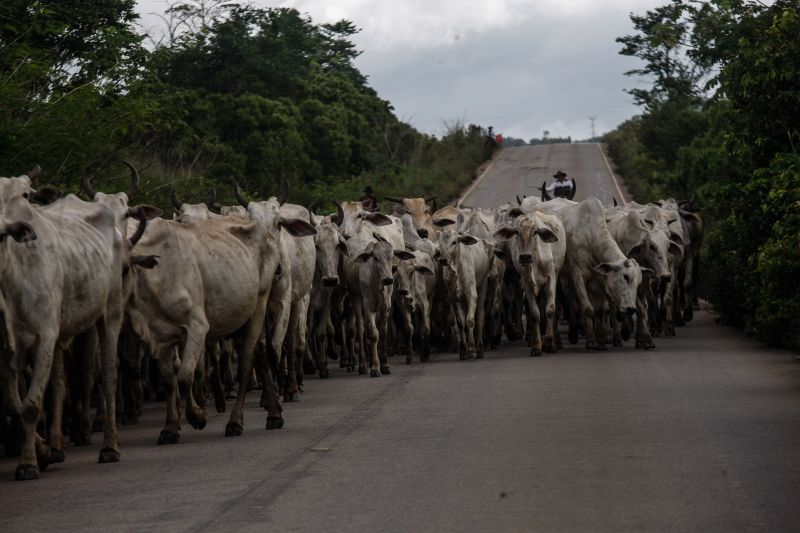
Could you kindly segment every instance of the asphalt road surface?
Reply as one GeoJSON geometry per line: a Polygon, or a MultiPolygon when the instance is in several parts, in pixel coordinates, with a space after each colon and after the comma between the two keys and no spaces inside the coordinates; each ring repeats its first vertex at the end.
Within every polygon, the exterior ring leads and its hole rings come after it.
{"type": "MultiPolygon", "coordinates": [[[[336,370],[328,381],[308,378],[301,402],[285,405],[286,428],[267,432],[254,392],[246,410],[244,436],[224,438],[225,415],[211,414],[207,429],[197,432],[185,424],[179,445],[155,446],[164,414],[162,404],[148,404],[140,425],[120,428],[124,455],[120,464],[96,464],[101,435],[94,435],[92,447],[68,447],[66,463],[51,466],[38,482],[13,482],[14,459],[0,459],[0,531],[391,531],[797,531],[800,522],[800,366],[789,352],[768,349],[731,329],[716,325],[711,314],[702,312],[674,338],[656,338],[657,349],[646,353],[629,347],[594,354],[572,345],[557,354],[532,359],[523,343],[506,343],[480,361],[460,362],[456,354],[435,354],[431,363],[405,366],[402,357],[393,358],[393,375],[373,379],[336,370]]],[[[548,147],[568,173],[582,169],[579,186],[602,169],[601,162],[589,164],[591,145],[548,147]]],[[[487,175],[497,195],[512,193],[517,184],[487,175]]]]}

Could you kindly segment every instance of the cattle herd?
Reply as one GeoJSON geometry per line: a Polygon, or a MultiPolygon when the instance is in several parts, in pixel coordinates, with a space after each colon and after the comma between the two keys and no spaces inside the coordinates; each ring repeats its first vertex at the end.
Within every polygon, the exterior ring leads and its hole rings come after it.
{"type": "Polygon", "coordinates": [[[526,340],[534,357],[563,348],[558,323],[568,323],[568,341],[575,345],[583,335],[586,349],[602,350],[633,338],[637,349],[654,349],[653,336],[675,334],[675,326],[692,319],[703,222],[693,203],[670,200],[649,204],[603,205],[598,199],[574,200],[528,197],[491,209],[445,207],[435,211],[425,198],[387,198],[396,205],[391,215],[364,211],[360,202],[334,202],[337,211],[321,217],[304,207],[287,203],[288,187],[267,200],[248,200],[235,184],[234,193],[240,205],[217,208],[213,198],[203,204],[188,204],[171,194],[175,214],[168,220],[157,207],[128,205],[138,189],[138,172],[129,164],[132,179],[128,192],[96,193],[88,176],[81,180],[87,201],[35,184],[40,168],[18,177],[0,178],[0,348],[0,431],[5,454],[19,454],[17,480],[36,479],[48,464],[64,461],[65,433],[77,445],[88,445],[92,431],[104,432],[99,462],[117,462],[121,457],[116,418],[134,424],[145,396],[156,394],[166,402],[166,421],[157,443],[177,443],[182,415],[197,430],[207,425],[206,404],[211,398],[220,413],[235,396],[224,435],[242,435],[246,392],[259,387],[268,430],[283,427],[282,402],[298,401],[305,372],[329,377],[328,363],[375,377],[390,373],[389,356],[404,355],[407,365],[418,352],[420,361],[428,361],[432,349],[458,352],[462,361],[481,357],[502,340],[526,340]]]}

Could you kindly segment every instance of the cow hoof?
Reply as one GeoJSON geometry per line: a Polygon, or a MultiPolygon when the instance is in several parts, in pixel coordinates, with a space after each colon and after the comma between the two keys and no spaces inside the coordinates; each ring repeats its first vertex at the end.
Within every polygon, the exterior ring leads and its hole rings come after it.
{"type": "Polygon", "coordinates": [[[370,372],[370,377],[379,377],[381,376],[381,372],[379,370],[375,369],[371,369],[370,372]]]}
{"type": "Polygon", "coordinates": [[[364,367],[359,367],[358,370],[359,375],[365,375],[366,373],[366,368],[364,367]]]}
{"type": "Polygon", "coordinates": [[[283,428],[284,424],[284,419],[280,416],[267,416],[266,421],[266,430],[279,429],[283,428]]]}
{"type": "Polygon", "coordinates": [[[621,329],[621,334],[622,340],[627,341],[630,339],[631,333],[630,329],[626,327],[622,328],[621,329]]]}
{"type": "Polygon", "coordinates": [[[104,430],[104,425],[102,420],[94,420],[92,424],[92,428],[90,432],[95,433],[103,432],[104,430]]]}
{"type": "Polygon", "coordinates": [[[328,367],[323,367],[325,368],[320,368],[318,372],[318,375],[320,379],[326,379],[330,377],[330,373],[328,367]]]}
{"type": "Polygon", "coordinates": [[[241,436],[243,432],[243,427],[237,423],[230,422],[226,425],[225,432],[225,436],[228,437],[241,436]]]}
{"type": "Polygon", "coordinates": [[[597,344],[595,348],[596,351],[607,351],[608,349],[608,348],[606,344],[597,344]]]}
{"type": "Polygon", "coordinates": [[[623,341],[620,337],[619,339],[613,339],[612,342],[612,346],[615,347],[623,347],[623,341]]]}
{"type": "Polygon", "coordinates": [[[299,402],[300,400],[300,396],[298,391],[290,393],[285,393],[284,396],[284,402],[299,402]]]}
{"type": "Polygon", "coordinates": [[[689,307],[684,310],[683,317],[684,321],[687,322],[692,321],[693,317],[693,308],[689,307]]]}
{"type": "Polygon", "coordinates": [[[159,436],[157,443],[158,445],[167,444],[175,444],[179,441],[180,435],[179,433],[168,430],[162,430],[159,436]]]}
{"type": "Polygon", "coordinates": [[[215,398],[215,407],[217,412],[220,413],[225,413],[226,409],[226,405],[225,401],[223,397],[218,397],[220,398],[215,398]]]}
{"type": "Polygon", "coordinates": [[[667,336],[675,336],[676,332],[674,326],[668,324],[665,328],[664,335],[667,336]]]}
{"type": "Polygon", "coordinates": [[[22,481],[39,479],[40,475],[40,468],[36,465],[27,464],[23,464],[16,467],[15,478],[16,481],[22,481]]]}
{"type": "Polygon", "coordinates": [[[477,359],[483,359],[484,357],[484,356],[483,352],[478,352],[476,356],[477,359]]]}
{"type": "Polygon", "coordinates": [[[63,463],[65,460],[65,451],[62,449],[57,449],[51,448],[50,453],[50,457],[49,462],[50,464],[59,463],[63,463]]]}
{"type": "Polygon", "coordinates": [[[576,330],[571,329],[568,333],[568,339],[570,343],[574,345],[578,343],[579,338],[578,331],[576,330]]]}
{"type": "Polygon", "coordinates": [[[186,416],[187,420],[191,426],[198,430],[204,429],[207,423],[206,415],[202,412],[193,412],[187,409],[186,416]]]}
{"type": "Polygon", "coordinates": [[[98,461],[100,463],[115,463],[120,461],[121,455],[119,451],[109,447],[106,447],[101,450],[98,461]]]}
{"type": "Polygon", "coordinates": [[[407,358],[406,356],[405,364],[407,365],[411,365],[412,363],[412,359],[409,355],[407,358]]]}
{"type": "Polygon", "coordinates": [[[465,360],[469,361],[473,361],[476,359],[476,355],[474,352],[470,352],[466,354],[465,360]]]}
{"type": "Polygon", "coordinates": [[[304,374],[311,374],[315,373],[317,369],[316,368],[315,363],[309,360],[304,360],[302,365],[304,374]]]}
{"type": "Polygon", "coordinates": [[[532,357],[541,357],[542,355],[542,350],[539,350],[535,348],[533,348],[532,350],[531,348],[530,355],[532,357]]]}
{"type": "Polygon", "coordinates": [[[391,374],[390,367],[388,366],[382,366],[380,369],[380,373],[383,375],[389,375],[391,374]]]}

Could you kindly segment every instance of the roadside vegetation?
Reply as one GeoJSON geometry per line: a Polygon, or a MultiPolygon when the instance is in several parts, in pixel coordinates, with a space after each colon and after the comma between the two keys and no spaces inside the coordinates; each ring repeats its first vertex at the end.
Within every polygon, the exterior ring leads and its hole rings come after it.
{"type": "Polygon", "coordinates": [[[702,290],[725,323],[737,325],[770,344],[800,349],[800,132],[800,47],[796,46],[800,28],[800,9],[796,1],[778,0],[767,5],[754,0],[714,0],[710,2],[677,0],[643,15],[632,15],[635,33],[617,39],[623,46],[621,53],[641,59],[642,67],[627,74],[650,81],[650,86],[628,91],[642,108],[641,115],[625,122],[605,137],[619,171],[639,202],[674,196],[681,200],[695,199],[707,225],[704,254],[701,263],[702,290]]]}
{"type": "Polygon", "coordinates": [[[235,179],[252,195],[269,196],[279,190],[284,179],[291,183],[293,202],[306,204],[314,200],[357,198],[368,184],[380,195],[439,195],[441,202],[456,197],[474,177],[477,166],[492,154],[478,125],[452,124],[440,139],[420,132],[396,118],[391,103],[380,98],[353,62],[359,54],[350,39],[359,30],[346,19],[333,24],[316,24],[294,9],[274,8],[263,9],[217,0],[174,2],[165,17],[166,34],[151,40],[136,30],[135,0],[111,0],[100,3],[87,0],[8,0],[0,3],[0,158],[2,175],[18,175],[38,162],[44,170],[43,180],[68,192],[77,192],[82,172],[91,174],[98,189],[115,190],[124,186],[126,171],[119,161],[128,158],[141,170],[145,200],[166,208],[171,187],[186,201],[203,201],[212,187],[218,191],[220,202],[232,202],[231,183],[235,179]]]}

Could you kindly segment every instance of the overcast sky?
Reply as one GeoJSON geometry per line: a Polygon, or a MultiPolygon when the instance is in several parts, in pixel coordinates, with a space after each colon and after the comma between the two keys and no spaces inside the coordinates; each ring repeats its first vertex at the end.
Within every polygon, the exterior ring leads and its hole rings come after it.
{"type": "MultiPolygon", "coordinates": [[[[630,12],[641,14],[667,0],[397,0],[388,2],[372,0],[250,0],[251,5],[293,7],[309,15],[316,24],[349,18],[362,30],[353,40],[362,52],[356,63],[382,98],[392,102],[397,116],[420,130],[437,135],[455,121],[494,126],[495,131],[525,139],[540,137],[545,129],[553,136],[590,137],[590,116],[596,116],[597,134],[604,133],[638,112],[625,90],[638,82],[622,74],[640,63],[619,55],[615,37],[631,33],[630,12]]],[[[149,13],[164,10],[163,0],[138,0],[144,27],[154,28],[159,20],[149,13]]]]}

